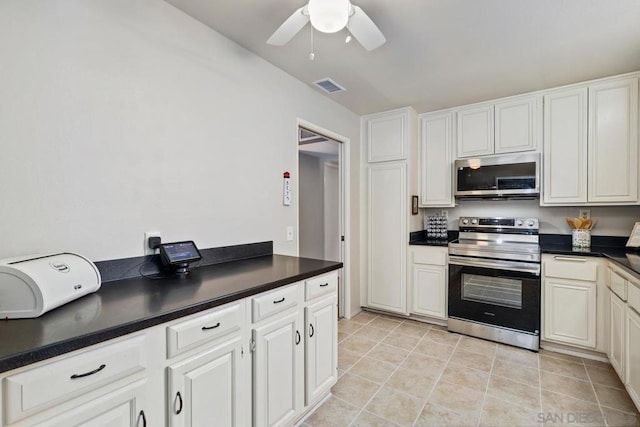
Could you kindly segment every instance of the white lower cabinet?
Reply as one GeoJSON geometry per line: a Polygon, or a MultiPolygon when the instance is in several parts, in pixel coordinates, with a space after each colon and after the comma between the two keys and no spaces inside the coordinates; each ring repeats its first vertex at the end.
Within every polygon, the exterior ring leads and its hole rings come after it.
{"type": "Polygon", "coordinates": [[[300,311],[296,310],[253,328],[252,335],[255,346],[253,353],[253,396],[254,426],[274,426],[292,424],[302,406],[303,382],[301,371],[303,364],[303,352],[304,346],[302,334],[302,315],[300,311]]]}
{"type": "Polygon", "coordinates": [[[305,378],[306,382],[305,399],[305,405],[311,405],[329,390],[332,385],[336,383],[337,379],[337,301],[336,295],[331,295],[327,298],[323,298],[305,307],[305,327],[306,331],[305,344],[305,378]]]}
{"type": "Polygon", "coordinates": [[[610,300],[610,320],[609,337],[610,341],[609,348],[609,360],[611,364],[621,378],[625,378],[625,366],[624,362],[625,348],[625,331],[626,303],[622,300],[612,291],[609,292],[610,300]]]}
{"type": "Polygon", "coordinates": [[[555,278],[545,280],[545,339],[588,347],[595,347],[596,337],[596,286],[595,282],[575,282],[555,278]]]}
{"type": "Polygon", "coordinates": [[[210,426],[214,419],[216,425],[225,426],[242,426],[246,424],[245,416],[246,408],[242,405],[245,392],[242,364],[243,351],[241,334],[236,334],[210,349],[171,365],[167,369],[167,417],[171,427],[182,427],[186,426],[201,427],[210,426]]]}
{"type": "Polygon", "coordinates": [[[284,304],[288,297],[279,296],[284,294],[292,295],[292,290],[296,291],[297,299],[295,305],[273,313],[257,322],[254,316],[252,330],[253,350],[253,425],[257,427],[291,425],[308,410],[330,392],[330,388],[337,382],[337,298],[338,276],[336,272],[309,279],[302,283],[283,289],[277,292],[262,294],[260,301],[264,304],[284,304]]]}
{"type": "Polygon", "coordinates": [[[597,320],[597,296],[598,262],[589,260],[584,257],[556,256],[543,256],[543,310],[544,316],[543,339],[570,345],[574,345],[596,349],[597,320]]]}
{"type": "Polygon", "coordinates": [[[630,307],[626,311],[625,334],[625,342],[626,346],[625,353],[625,366],[626,370],[624,380],[625,386],[636,406],[640,411],[640,314],[630,307]]]}
{"type": "Polygon", "coordinates": [[[447,255],[448,251],[447,247],[416,246],[412,246],[410,250],[412,278],[412,296],[411,313],[421,315],[428,316],[443,320],[447,318],[447,288],[448,278],[447,255]]]}
{"type": "MultiPolygon", "coordinates": [[[[149,418],[149,414],[144,411],[147,392],[146,385],[146,380],[140,380],[130,384],[126,385],[99,398],[92,402],[66,412],[35,425],[43,427],[67,427],[71,426],[84,427],[138,427],[151,426],[151,421],[157,421],[149,418]]],[[[31,425],[27,423],[19,425],[31,425]]]]}
{"type": "Polygon", "coordinates": [[[170,427],[283,426],[292,425],[325,396],[337,380],[337,271],[227,304],[45,361],[0,374],[0,427],[95,427],[170,427]]]}
{"type": "Polygon", "coordinates": [[[142,426],[151,421],[159,420],[158,414],[145,404],[150,391],[148,379],[149,342],[147,333],[136,333],[131,336],[115,340],[110,344],[100,344],[31,366],[1,375],[3,408],[0,426],[67,426],[71,425],[90,426],[98,425],[131,426],[142,426]]]}

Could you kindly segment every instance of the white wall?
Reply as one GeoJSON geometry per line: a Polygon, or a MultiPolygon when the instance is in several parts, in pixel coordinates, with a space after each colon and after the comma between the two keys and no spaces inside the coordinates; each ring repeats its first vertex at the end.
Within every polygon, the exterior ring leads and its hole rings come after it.
{"type": "MultiPolygon", "coordinates": [[[[66,250],[86,254],[92,261],[143,255],[143,232],[162,231],[164,241],[194,239],[201,248],[273,240],[276,253],[297,254],[297,243],[285,241],[285,226],[297,224],[297,194],[293,194],[294,206],[282,206],[282,172],[291,171],[293,188],[297,188],[297,117],[350,138],[352,176],[359,177],[359,117],[161,0],[7,0],[0,2],[0,258],[42,252],[66,250]]],[[[352,259],[358,260],[359,182],[352,178],[352,259]]],[[[352,283],[359,283],[358,268],[352,272],[352,283]]]]}
{"type": "MultiPolygon", "coordinates": [[[[540,207],[538,200],[524,200],[520,201],[513,200],[509,201],[462,201],[454,208],[448,209],[449,223],[449,229],[458,230],[457,219],[462,216],[476,216],[533,217],[539,218],[540,224],[540,233],[559,234],[570,234],[570,230],[564,218],[568,216],[576,218],[579,214],[580,207],[540,207]]],[[[591,212],[591,218],[598,220],[592,231],[592,235],[629,236],[636,221],[640,221],[640,206],[626,206],[624,207],[587,207],[591,212]]],[[[425,215],[433,215],[442,211],[441,209],[425,209],[425,215]]]]}

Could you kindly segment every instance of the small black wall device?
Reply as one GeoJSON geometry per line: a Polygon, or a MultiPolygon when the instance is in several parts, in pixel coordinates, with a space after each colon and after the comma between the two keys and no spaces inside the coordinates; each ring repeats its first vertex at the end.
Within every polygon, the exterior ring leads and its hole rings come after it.
{"type": "Polygon", "coordinates": [[[189,274],[189,264],[199,260],[202,258],[200,253],[193,241],[182,241],[184,242],[163,243],[159,245],[161,259],[165,268],[175,271],[178,274],[189,274]]]}

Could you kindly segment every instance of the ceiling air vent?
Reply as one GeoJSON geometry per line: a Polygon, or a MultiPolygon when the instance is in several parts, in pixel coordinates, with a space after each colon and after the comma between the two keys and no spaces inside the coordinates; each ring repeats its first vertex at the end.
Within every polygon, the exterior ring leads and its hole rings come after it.
{"type": "Polygon", "coordinates": [[[345,91],[346,89],[331,79],[329,78],[325,78],[312,83],[324,91],[331,94],[337,92],[341,91],[345,91]]]}

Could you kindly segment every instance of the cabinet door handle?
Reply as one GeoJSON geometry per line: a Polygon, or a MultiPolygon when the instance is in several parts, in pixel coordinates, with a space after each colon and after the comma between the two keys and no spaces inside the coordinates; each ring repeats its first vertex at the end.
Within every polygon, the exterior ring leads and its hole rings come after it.
{"type": "Polygon", "coordinates": [[[326,287],[330,284],[328,283],[323,283],[325,284],[321,284],[320,287],[326,287]]]}
{"type": "Polygon", "coordinates": [[[218,328],[221,324],[219,321],[216,325],[210,326],[203,326],[202,329],[203,331],[210,330],[218,328]]]}
{"type": "Polygon", "coordinates": [[[315,331],[314,330],[313,324],[310,323],[309,326],[309,336],[310,338],[313,337],[315,331]]]}
{"type": "Polygon", "coordinates": [[[278,304],[283,302],[285,301],[285,297],[283,297],[279,300],[273,301],[274,304],[278,304]]]}
{"type": "Polygon", "coordinates": [[[140,425],[140,420],[142,420],[142,427],[147,427],[146,416],[143,410],[141,410],[139,414],[138,419],[136,422],[136,425],[140,425]]]}
{"type": "Polygon", "coordinates": [[[97,373],[101,371],[105,368],[106,368],[106,364],[103,364],[94,370],[85,373],[79,374],[74,374],[70,376],[70,379],[76,379],[86,377],[97,373]]]}
{"type": "Polygon", "coordinates": [[[300,334],[298,330],[296,330],[296,345],[299,345],[301,340],[301,338],[300,334]]]}
{"type": "Polygon", "coordinates": [[[582,258],[577,258],[558,256],[554,256],[554,259],[563,261],[578,262],[586,262],[586,259],[582,258]]]}
{"type": "Polygon", "coordinates": [[[174,408],[176,415],[178,415],[182,412],[183,408],[183,400],[180,392],[178,391],[176,395],[176,397],[174,401],[174,408]],[[176,405],[178,405],[177,409],[175,409],[176,407],[176,405]]]}

